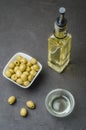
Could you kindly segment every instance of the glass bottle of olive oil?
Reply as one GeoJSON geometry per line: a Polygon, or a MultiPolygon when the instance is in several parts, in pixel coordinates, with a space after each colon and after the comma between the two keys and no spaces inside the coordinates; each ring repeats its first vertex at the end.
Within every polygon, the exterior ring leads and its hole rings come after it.
{"type": "Polygon", "coordinates": [[[70,56],[71,44],[71,40],[72,38],[71,33],[70,35],[67,31],[68,27],[67,29],[67,20],[64,16],[65,12],[65,8],[63,7],[62,6],[59,10],[60,15],[61,16],[57,17],[57,19],[54,25],[54,32],[48,39],[48,66],[55,70],[56,71],[60,73],[61,73],[68,64],[70,60],[70,56]]]}

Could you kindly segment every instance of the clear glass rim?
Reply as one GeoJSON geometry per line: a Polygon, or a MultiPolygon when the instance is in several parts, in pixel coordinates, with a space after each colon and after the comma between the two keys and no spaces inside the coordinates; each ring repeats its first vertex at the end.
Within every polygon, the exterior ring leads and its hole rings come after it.
{"type": "Polygon", "coordinates": [[[65,117],[69,115],[73,110],[75,105],[75,101],[74,97],[69,91],[64,89],[59,88],[54,90],[53,90],[48,93],[45,100],[45,105],[47,109],[50,114],[56,117],[65,117]],[[57,114],[52,112],[49,107],[48,100],[52,93],[53,95],[56,91],[57,93],[60,92],[61,92],[68,95],[68,99],[69,97],[72,103],[71,102],[71,106],[68,112],[64,114],[63,112],[62,114],[60,113],[57,114]]]}

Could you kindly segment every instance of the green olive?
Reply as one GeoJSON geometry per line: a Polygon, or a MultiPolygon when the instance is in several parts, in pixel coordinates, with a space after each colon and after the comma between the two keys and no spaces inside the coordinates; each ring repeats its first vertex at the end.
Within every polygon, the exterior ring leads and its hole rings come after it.
{"type": "Polygon", "coordinates": [[[10,96],[8,99],[8,103],[11,105],[15,103],[16,101],[16,97],[14,96],[10,96]]]}
{"type": "Polygon", "coordinates": [[[20,67],[19,67],[22,72],[25,71],[26,67],[26,65],[24,64],[20,64],[20,67]]]}
{"type": "Polygon", "coordinates": [[[21,64],[22,63],[26,64],[27,63],[27,59],[25,58],[21,58],[20,62],[21,60],[21,64]]]}
{"type": "Polygon", "coordinates": [[[15,58],[19,61],[21,61],[22,57],[22,55],[21,57],[20,55],[15,58]]]}
{"type": "Polygon", "coordinates": [[[33,69],[36,71],[38,71],[40,68],[38,64],[34,64],[36,65],[33,65],[33,69]]]}
{"type": "Polygon", "coordinates": [[[11,73],[12,75],[14,72],[14,70],[13,69],[9,69],[9,70],[11,73]]]}
{"type": "Polygon", "coordinates": [[[32,64],[29,60],[27,63],[27,66],[31,67],[32,65],[32,64]]]}
{"type": "Polygon", "coordinates": [[[28,81],[29,80],[23,82],[24,87],[25,86],[27,86],[31,83],[28,81]]]}
{"type": "Polygon", "coordinates": [[[9,66],[9,68],[13,69],[15,65],[14,62],[10,62],[8,66],[9,66]]]}
{"type": "Polygon", "coordinates": [[[16,76],[19,77],[22,75],[22,72],[19,70],[16,71],[16,76]]]}
{"type": "Polygon", "coordinates": [[[20,65],[20,61],[16,60],[15,59],[14,63],[17,67],[18,66],[20,65]]]}
{"type": "Polygon", "coordinates": [[[26,102],[26,106],[31,109],[34,109],[35,107],[35,103],[31,100],[30,100],[26,102]]]}
{"type": "Polygon", "coordinates": [[[27,79],[27,75],[26,74],[22,74],[21,77],[22,81],[26,81],[27,79]]]}
{"type": "Polygon", "coordinates": [[[29,66],[26,68],[26,71],[30,72],[30,70],[31,70],[29,66]]]}
{"type": "Polygon", "coordinates": [[[15,81],[19,84],[22,85],[23,83],[22,79],[20,78],[19,78],[15,81]]]}
{"type": "Polygon", "coordinates": [[[9,69],[5,71],[5,75],[9,78],[11,77],[11,72],[9,70],[9,69]]]}
{"type": "Polygon", "coordinates": [[[21,108],[20,113],[20,114],[22,117],[26,117],[28,113],[27,109],[25,108],[21,108]]]}
{"type": "Polygon", "coordinates": [[[17,79],[17,75],[15,74],[14,73],[11,77],[12,80],[16,81],[17,79]]]}
{"type": "Polygon", "coordinates": [[[29,72],[28,71],[24,71],[23,74],[25,74],[27,77],[29,74],[29,72]]]}
{"type": "Polygon", "coordinates": [[[32,64],[31,69],[32,71],[34,69],[32,64]]]}
{"type": "Polygon", "coordinates": [[[33,64],[36,64],[37,62],[38,61],[34,58],[33,58],[29,61],[33,64]]]}
{"type": "Polygon", "coordinates": [[[14,70],[15,74],[18,69],[19,71],[19,67],[17,66],[15,66],[14,70]]]}
{"type": "Polygon", "coordinates": [[[35,70],[31,70],[30,73],[33,77],[34,76],[36,75],[36,71],[35,70]]]}
{"type": "Polygon", "coordinates": [[[31,82],[33,78],[33,76],[31,75],[29,75],[28,78],[29,81],[31,82]]]}

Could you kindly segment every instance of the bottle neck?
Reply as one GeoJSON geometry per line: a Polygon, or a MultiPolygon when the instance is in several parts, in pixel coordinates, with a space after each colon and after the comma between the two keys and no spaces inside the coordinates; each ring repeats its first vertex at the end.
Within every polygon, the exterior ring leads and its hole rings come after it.
{"type": "Polygon", "coordinates": [[[54,28],[54,33],[55,37],[59,38],[63,38],[67,36],[67,24],[65,27],[61,27],[57,26],[57,25],[55,21],[54,28]]]}

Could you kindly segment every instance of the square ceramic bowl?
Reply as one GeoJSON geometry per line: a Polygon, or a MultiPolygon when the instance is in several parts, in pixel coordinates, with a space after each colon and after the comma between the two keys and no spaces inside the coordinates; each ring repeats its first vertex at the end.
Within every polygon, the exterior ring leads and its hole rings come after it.
{"type": "Polygon", "coordinates": [[[10,78],[8,78],[5,74],[6,70],[7,70],[10,63],[14,61],[15,61],[15,60],[17,56],[21,56],[27,59],[27,61],[28,61],[34,57],[31,57],[31,56],[21,52],[16,53],[11,59],[10,59],[6,65],[3,70],[3,76],[10,81],[19,86],[22,88],[29,88],[37,77],[41,71],[42,70],[42,66],[37,60],[37,62],[39,66],[40,67],[38,71],[32,80],[29,85],[25,86],[19,84],[10,78]]]}
{"type": "Polygon", "coordinates": [[[54,89],[56,90],[52,90],[51,93],[50,91],[46,97],[45,101],[45,105],[47,109],[50,114],[56,117],[65,117],[69,115],[73,110],[75,105],[75,100],[72,94],[68,91],[64,89],[54,89]]]}

